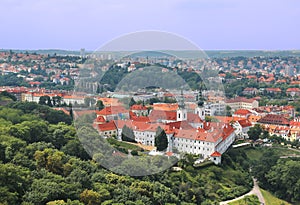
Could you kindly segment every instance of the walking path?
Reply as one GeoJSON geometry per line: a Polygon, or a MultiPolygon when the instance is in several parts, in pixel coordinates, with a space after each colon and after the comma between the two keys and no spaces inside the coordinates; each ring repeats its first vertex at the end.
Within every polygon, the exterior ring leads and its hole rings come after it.
{"type": "Polygon", "coordinates": [[[282,156],[279,158],[294,158],[292,157],[296,158],[299,158],[300,156],[300,155],[298,155],[292,154],[294,155],[282,156]]]}
{"type": "Polygon", "coordinates": [[[256,195],[258,198],[261,204],[265,204],[265,201],[258,185],[257,180],[253,178],[254,187],[253,188],[251,191],[237,198],[231,200],[220,202],[220,205],[227,205],[228,203],[236,201],[241,199],[245,197],[246,196],[252,195],[256,195]]]}

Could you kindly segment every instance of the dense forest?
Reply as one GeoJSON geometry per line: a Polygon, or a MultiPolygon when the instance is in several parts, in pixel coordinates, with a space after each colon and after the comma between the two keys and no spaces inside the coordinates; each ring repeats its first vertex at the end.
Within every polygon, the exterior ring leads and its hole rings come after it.
{"type": "Polygon", "coordinates": [[[268,151],[270,152],[265,152],[263,156],[259,160],[255,161],[253,168],[253,173],[259,181],[261,187],[265,189],[269,190],[274,193],[277,197],[293,203],[300,202],[300,158],[282,158],[272,150],[268,151]]]}

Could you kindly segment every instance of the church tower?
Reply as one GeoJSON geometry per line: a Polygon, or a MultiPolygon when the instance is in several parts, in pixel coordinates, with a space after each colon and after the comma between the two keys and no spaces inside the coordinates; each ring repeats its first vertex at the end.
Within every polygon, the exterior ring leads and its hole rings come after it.
{"type": "Polygon", "coordinates": [[[186,121],[187,119],[187,109],[186,111],[185,106],[184,99],[183,90],[181,90],[181,95],[179,100],[179,104],[178,102],[179,106],[177,112],[177,121],[186,121]]]}

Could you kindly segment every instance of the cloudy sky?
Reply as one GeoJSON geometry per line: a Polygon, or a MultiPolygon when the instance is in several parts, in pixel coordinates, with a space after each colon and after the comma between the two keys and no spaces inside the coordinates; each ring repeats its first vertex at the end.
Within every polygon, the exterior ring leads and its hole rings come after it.
{"type": "Polygon", "coordinates": [[[59,49],[78,50],[82,48],[93,50],[119,36],[137,31],[150,30],[165,31],[177,34],[190,40],[203,49],[262,49],[267,50],[300,49],[300,0],[153,0],[149,1],[141,0],[14,0],[0,0],[0,48],[10,49],[59,49]]]}

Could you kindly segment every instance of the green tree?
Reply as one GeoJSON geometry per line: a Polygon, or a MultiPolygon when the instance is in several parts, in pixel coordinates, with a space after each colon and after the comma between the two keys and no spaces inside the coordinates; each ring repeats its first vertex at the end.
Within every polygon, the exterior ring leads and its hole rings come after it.
{"type": "Polygon", "coordinates": [[[131,98],[129,103],[129,107],[130,107],[136,104],[136,101],[132,98],[131,98]]]}
{"type": "Polygon", "coordinates": [[[232,116],[232,110],[230,106],[226,106],[226,116],[232,116]]]}
{"type": "Polygon", "coordinates": [[[83,191],[80,195],[80,202],[81,200],[84,204],[89,205],[97,205],[101,203],[100,197],[101,198],[100,194],[92,190],[89,190],[87,189],[83,191]]]}
{"type": "Polygon", "coordinates": [[[17,101],[17,99],[15,95],[11,94],[6,91],[4,91],[0,93],[0,99],[2,96],[7,97],[14,101],[17,101]]]}
{"type": "Polygon", "coordinates": [[[1,189],[0,195],[1,195],[0,199],[0,203],[9,204],[20,204],[20,200],[23,195],[24,195],[26,190],[28,190],[28,188],[30,181],[30,173],[29,169],[28,169],[18,166],[11,164],[0,164],[0,191],[1,189]]]}
{"type": "Polygon", "coordinates": [[[46,95],[47,96],[41,96],[39,99],[39,104],[42,105],[46,105],[50,107],[54,106],[52,104],[52,102],[50,97],[46,95]]]}
{"type": "Polygon", "coordinates": [[[155,146],[156,146],[158,151],[164,151],[168,146],[168,141],[167,136],[164,130],[160,127],[158,127],[156,131],[155,140],[155,146]]]}
{"type": "Polygon", "coordinates": [[[57,174],[63,174],[63,166],[67,159],[66,155],[62,152],[52,149],[46,148],[48,149],[46,149],[42,151],[36,151],[34,155],[34,159],[35,159],[39,168],[46,168],[47,170],[57,174]]]}
{"type": "Polygon", "coordinates": [[[41,141],[48,141],[48,123],[44,121],[40,120],[40,121],[33,120],[35,121],[25,121],[19,124],[17,124],[13,126],[11,126],[10,131],[10,133],[11,135],[24,140],[29,143],[41,141]]]}
{"type": "Polygon", "coordinates": [[[90,156],[85,150],[80,141],[77,138],[73,140],[68,140],[68,141],[65,146],[64,146],[60,149],[66,154],[73,156],[75,156],[83,160],[87,160],[91,158],[90,156]]]}
{"type": "Polygon", "coordinates": [[[54,96],[53,98],[52,96],[53,106],[61,107],[59,106],[61,106],[62,98],[63,97],[58,96],[54,96]]]}
{"type": "Polygon", "coordinates": [[[269,186],[269,189],[273,192],[279,197],[292,202],[296,202],[300,200],[300,196],[299,192],[300,184],[299,180],[300,176],[300,165],[299,160],[278,160],[276,164],[267,172],[266,171],[266,176],[267,182],[269,186]]]}
{"type": "Polygon", "coordinates": [[[260,136],[263,130],[262,129],[260,125],[258,124],[257,124],[253,127],[251,127],[247,133],[249,137],[249,139],[256,141],[258,139],[259,139],[260,136]]]}
{"type": "Polygon", "coordinates": [[[103,109],[105,107],[102,101],[100,100],[98,100],[96,104],[97,107],[99,111],[103,109]]]}
{"type": "Polygon", "coordinates": [[[76,132],[74,127],[72,126],[70,126],[62,122],[59,123],[55,125],[51,124],[50,123],[48,134],[49,132],[49,141],[58,149],[59,149],[63,146],[70,140],[74,139],[75,137],[76,132]]]}
{"type": "Polygon", "coordinates": [[[135,138],[133,130],[125,125],[124,126],[122,129],[121,137],[123,141],[133,142],[137,142],[135,140],[135,138]]]}

